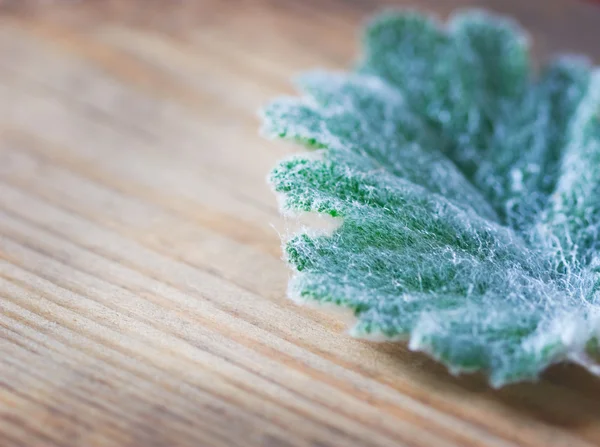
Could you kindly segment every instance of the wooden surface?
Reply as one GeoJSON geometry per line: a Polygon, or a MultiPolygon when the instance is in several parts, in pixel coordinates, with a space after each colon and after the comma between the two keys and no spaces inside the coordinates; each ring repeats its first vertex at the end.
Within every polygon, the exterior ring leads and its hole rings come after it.
{"type": "MultiPolygon", "coordinates": [[[[0,2],[0,446],[302,446],[325,447],[370,446],[600,446],[600,381],[574,366],[555,366],[539,384],[522,384],[494,392],[477,376],[453,378],[440,366],[400,344],[372,344],[350,339],[340,318],[296,306],[284,298],[289,271],[281,260],[278,232],[285,229],[264,178],[276,160],[298,149],[260,139],[255,109],[277,94],[290,93],[289,77],[314,66],[337,68],[347,67],[356,53],[356,28],[382,2],[354,1],[131,1],[31,2],[19,0],[0,2]]],[[[445,14],[455,7],[477,4],[513,14],[530,29],[539,57],[558,50],[582,51],[600,60],[600,7],[571,0],[423,1],[403,2],[445,14]]]]}

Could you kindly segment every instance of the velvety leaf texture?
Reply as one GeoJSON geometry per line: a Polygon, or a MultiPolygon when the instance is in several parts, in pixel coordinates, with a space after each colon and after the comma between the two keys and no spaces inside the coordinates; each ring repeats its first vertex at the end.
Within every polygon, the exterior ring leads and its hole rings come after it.
{"type": "Polygon", "coordinates": [[[592,359],[599,354],[600,320],[600,72],[581,57],[560,57],[536,71],[531,67],[528,39],[518,25],[509,19],[471,10],[454,15],[445,26],[417,12],[387,12],[371,22],[364,33],[364,57],[349,73],[314,71],[301,76],[297,82],[303,97],[277,99],[263,110],[265,134],[301,143],[314,151],[282,161],[269,176],[273,189],[280,194],[282,210],[287,214],[310,212],[334,216],[341,224],[328,235],[309,229],[286,240],[285,256],[296,272],[289,286],[290,297],[303,302],[332,303],[352,310],[357,319],[352,334],[369,339],[406,339],[412,349],[424,351],[448,366],[452,372],[482,370],[494,386],[535,378],[549,365],[567,359],[599,372],[592,359]]]}

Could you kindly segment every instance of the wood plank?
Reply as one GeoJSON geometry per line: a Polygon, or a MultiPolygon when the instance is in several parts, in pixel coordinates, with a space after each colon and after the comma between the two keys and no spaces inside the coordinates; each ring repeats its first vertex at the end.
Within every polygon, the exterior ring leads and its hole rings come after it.
{"type": "Polygon", "coordinates": [[[399,344],[361,342],[346,335],[346,317],[298,307],[284,297],[289,272],[281,260],[279,235],[289,225],[278,216],[276,202],[264,180],[274,162],[297,148],[265,141],[258,136],[256,110],[274,96],[292,92],[289,79],[299,71],[313,67],[344,68],[357,56],[356,33],[361,22],[372,12],[386,5],[418,6],[444,16],[459,7],[482,6],[514,15],[530,30],[539,60],[554,52],[577,50],[600,62],[600,7],[576,1],[425,0],[418,2],[215,0],[181,1],[115,0],[47,3],[29,0],[0,2],[0,445],[5,446],[445,446],[591,446],[600,444],[600,382],[573,365],[553,367],[540,383],[514,385],[498,391],[488,388],[480,376],[452,377],[439,365],[399,344]]]}

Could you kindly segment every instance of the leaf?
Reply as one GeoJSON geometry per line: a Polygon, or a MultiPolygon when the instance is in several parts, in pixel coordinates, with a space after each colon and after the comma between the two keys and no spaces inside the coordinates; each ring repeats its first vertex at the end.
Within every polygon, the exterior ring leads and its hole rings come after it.
{"type": "Polygon", "coordinates": [[[528,41],[520,27],[511,20],[472,10],[453,16],[446,27],[415,12],[388,12],[372,21],[365,32],[363,57],[352,73],[313,71],[296,81],[303,97],[277,99],[263,110],[265,135],[298,142],[314,150],[311,154],[297,155],[278,164],[269,177],[273,188],[280,196],[284,214],[307,212],[331,215],[341,224],[327,235],[308,230],[290,238],[285,245],[286,258],[296,272],[289,286],[289,296],[301,302],[331,303],[352,309],[357,320],[351,334],[368,339],[408,340],[412,349],[425,351],[455,372],[483,370],[494,386],[536,378],[547,366],[567,359],[599,372],[591,357],[600,353],[600,71],[581,58],[559,57],[535,74],[531,67],[528,41]]]}

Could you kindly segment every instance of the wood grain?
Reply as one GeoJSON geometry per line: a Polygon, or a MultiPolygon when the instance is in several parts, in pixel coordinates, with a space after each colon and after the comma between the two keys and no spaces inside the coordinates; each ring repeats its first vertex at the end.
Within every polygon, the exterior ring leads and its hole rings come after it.
{"type": "MultiPolygon", "coordinates": [[[[298,149],[259,138],[256,110],[273,96],[292,92],[288,79],[299,71],[317,66],[339,69],[348,65],[357,52],[356,35],[359,24],[384,2],[350,1],[116,1],[76,2],[0,1],[0,446],[422,446],[600,446],[600,382],[574,366],[555,366],[539,384],[522,384],[494,392],[477,376],[453,378],[440,366],[400,344],[371,344],[349,338],[343,318],[296,306],[284,298],[289,272],[280,259],[279,231],[286,231],[264,177],[277,159],[298,149]]],[[[479,5],[514,15],[530,29],[540,59],[554,51],[578,51],[600,60],[600,7],[574,1],[429,1],[395,3],[429,9],[443,16],[459,6],[479,5]]]]}

